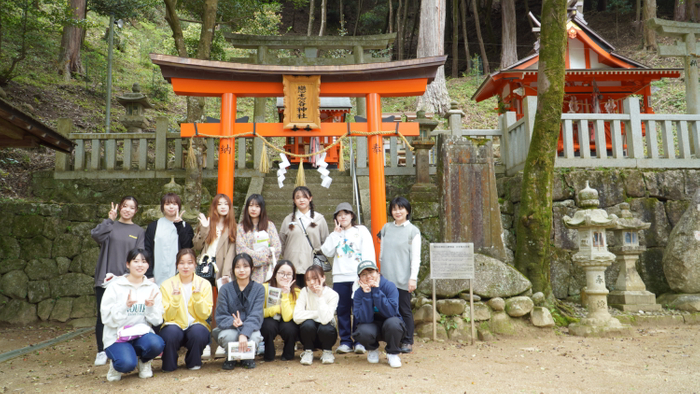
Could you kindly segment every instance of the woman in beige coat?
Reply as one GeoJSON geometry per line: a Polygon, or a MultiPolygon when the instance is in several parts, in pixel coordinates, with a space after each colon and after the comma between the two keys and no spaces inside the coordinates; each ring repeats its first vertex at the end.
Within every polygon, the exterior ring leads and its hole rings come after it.
{"type": "MultiPolygon", "coordinates": [[[[214,257],[217,268],[216,278],[218,283],[212,284],[213,306],[215,311],[218,294],[217,286],[222,286],[230,281],[233,276],[233,259],[235,255],[236,223],[231,201],[229,197],[223,194],[217,194],[213,199],[210,207],[209,218],[200,213],[199,218],[200,223],[193,240],[194,248],[200,251],[200,261],[206,255],[210,260],[214,257]]],[[[204,350],[203,359],[209,358],[211,352],[209,347],[204,350]]],[[[217,325],[212,315],[212,328],[217,325]]]]}

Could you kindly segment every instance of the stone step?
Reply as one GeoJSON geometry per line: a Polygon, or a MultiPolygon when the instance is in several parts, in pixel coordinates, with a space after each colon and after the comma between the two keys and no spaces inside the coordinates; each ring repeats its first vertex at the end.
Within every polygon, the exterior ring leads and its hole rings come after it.
{"type": "MultiPolygon", "coordinates": [[[[330,188],[328,189],[321,187],[309,187],[313,196],[313,200],[317,203],[321,203],[325,200],[337,200],[335,199],[345,200],[349,198],[352,198],[353,192],[352,186],[343,184],[339,185],[332,184],[330,188]]],[[[274,201],[285,202],[291,202],[293,189],[286,189],[288,188],[279,189],[277,185],[271,185],[267,184],[263,187],[262,194],[265,199],[266,203],[271,203],[274,201]]]]}

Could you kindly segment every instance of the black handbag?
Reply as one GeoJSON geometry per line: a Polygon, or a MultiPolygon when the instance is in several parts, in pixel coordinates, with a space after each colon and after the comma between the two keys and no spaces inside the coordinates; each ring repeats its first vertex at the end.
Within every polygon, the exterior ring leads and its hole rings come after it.
{"type": "Polygon", "coordinates": [[[328,258],[323,254],[317,251],[313,246],[309,238],[302,221],[299,217],[299,222],[302,227],[304,233],[312,249],[313,257],[313,265],[316,265],[322,268],[324,272],[328,272],[332,271],[332,267],[328,260],[328,258]]]}
{"type": "Polygon", "coordinates": [[[195,269],[195,273],[199,276],[213,284],[215,283],[217,266],[216,268],[216,261],[214,257],[209,257],[208,255],[204,255],[200,260],[197,265],[195,269]]]}

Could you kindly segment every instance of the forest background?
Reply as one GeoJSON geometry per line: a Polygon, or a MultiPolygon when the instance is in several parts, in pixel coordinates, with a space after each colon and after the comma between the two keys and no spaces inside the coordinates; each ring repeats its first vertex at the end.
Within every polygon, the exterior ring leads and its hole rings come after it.
{"type": "MultiPolygon", "coordinates": [[[[422,20],[437,24],[443,14],[444,36],[437,42],[448,57],[445,67],[449,97],[466,113],[465,128],[493,128],[497,119],[498,103],[493,99],[477,104],[469,99],[487,73],[506,67],[531,52],[537,39],[529,13],[540,19],[541,0],[295,0],[283,2],[251,0],[4,0],[0,12],[0,96],[54,128],[59,117],[71,117],[78,132],[105,132],[107,41],[110,14],[116,19],[112,93],[111,133],[127,131],[118,121],[123,111],[116,102],[116,97],[130,91],[133,83],[138,82],[156,108],[146,114],[152,120],[161,115],[168,117],[173,131],[179,122],[203,116],[218,117],[219,99],[211,98],[201,102],[201,113],[192,114],[193,104],[175,95],[148,57],[150,52],[226,61],[231,58],[247,56],[248,51],[235,49],[225,41],[224,33],[267,35],[363,35],[397,33],[397,40],[386,50],[373,52],[373,56],[391,55],[392,60],[417,58],[422,20]]],[[[659,58],[654,48],[656,39],[649,39],[642,22],[646,17],[692,21],[700,20],[700,0],[586,0],[584,4],[584,15],[590,26],[618,48],[619,53],[654,67],[681,67],[675,59],[659,58]]],[[[40,148],[31,150],[0,148],[0,198],[32,198],[28,189],[30,172],[53,167],[53,152],[40,148]]],[[[655,86],[655,110],[660,113],[685,113],[685,100],[682,81],[659,81],[655,86]]],[[[383,112],[416,111],[416,98],[383,99],[383,112]]],[[[253,99],[240,99],[239,116],[252,115],[253,99]]],[[[319,52],[320,57],[346,56],[343,50],[319,52]]],[[[267,105],[269,122],[276,118],[275,105],[267,105]]],[[[293,57],[302,54],[289,50],[279,55],[293,57]]]]}

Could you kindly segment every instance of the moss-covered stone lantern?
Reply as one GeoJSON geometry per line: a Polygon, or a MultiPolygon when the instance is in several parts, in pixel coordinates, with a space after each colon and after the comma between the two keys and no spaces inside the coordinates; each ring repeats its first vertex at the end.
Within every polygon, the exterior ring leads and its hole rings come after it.
{"type": "Polygon", "coordinates": [[[582,267],[586,274],[586,292],[588,315],[578,323],[570,324],[569,333],[580,336],[593,336],[612,331],[619,331],[625,328],[619,321],[611,316],[608,310],[607,298],[608,292],[605,283],[605,269],[612,264],[616,256],[607,250],[606,229],[617,227],[617,215],[608,215],[606,211],[598,208],[598,192],[590,187],[586,181],[586,187],[580,191],[578,197],[580,210],[575,213],[574,217],[564,216],[563,220],[567,228],[578,230],[578,238],[579,250],[572,258],[573,262],[582,267]]]}
{"type": "Polygon", "coordinates": [[[639,244],[639,232],[650,227],[650,223],[646,223],[639,219],[633,217],[628,203],[620,204],[621,213],[616,226],[613,230],[616,244],[611,250],[616,256],[616,262],[619,266],[619,274],[613,290],[607,298],[612,307],[625,311],[660,311],[662,306],[656,303],[655,295],[647,290],[644,283],[636,270],[636,262],[640,254],[645,251],[646,247],[639,244]]]}
{"type": "Polygon", "coordinates": [[[138,83],[134,83],[132,87],[132,93],[126,93],[122,96],[117,98],[117,100],[126,110],[125,115],[120,120],[130,133],[136,133],[140,132],[149,125],[144,113],[146,109],[152,109],[153,107],[148,101],[147,96],[141,93],[140,87],[138,83]]]}

